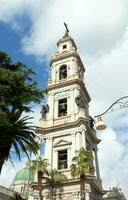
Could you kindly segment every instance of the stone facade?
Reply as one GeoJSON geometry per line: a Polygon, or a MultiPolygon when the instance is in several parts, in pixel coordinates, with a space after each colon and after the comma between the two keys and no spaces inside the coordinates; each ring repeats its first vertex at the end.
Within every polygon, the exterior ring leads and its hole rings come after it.
{"type": "MultiPolygon", "coordinates": [[[[56,188],[56,194],[54,199],[64,199],[62,200],[71,199],[81,199],[80,194],[80,179],[72,179],[70,172],[70,166],[72,162],[72,159],[75,155],[75,151],[83,147],[86,149],[90,149],[93,151],[95,172],[93,178],[88,176],[85,182],[85,192],[87,200],[98,200],[102,199],[103,191],[100,177],[98,160],[97,151],[98,150],[97,145],[100,141],[96,136],[96,132],[93,127],[93,123],[89,115],[89,103],[91,99],[85,86],[84,79],[84,75],[85,69],[81,59],[77,51],[77,48],[73,39],[68,35],[57,42],[58,50],[52,57],[50,61],[51,71],[51,77],[48,82],[47,93],[47,110],[45,105],[43,108],[42,113],[42,117],[40,120],[40,124],[39,133],[43,140],[45,140],[45,157],[50,163],[49,169],[57,169],[63,172],[68,178],[68,182],[63,184],[63,188],[56,188]],[[61,159],[65,156],[64,161],[61,159]]],[[[44,199],[48,199],[49,191],[47,187],[42,189],[42,194],[44,197],[44,199]]],[[[37,192],[38,188],[37,185],[35,183],[31,184],[35,191],[35,199],[39,198],[37,192]]]]}
{"type": "MultiPolygon", "coordinates": [[[[91,149],[93,152],[94,160],[93,164],[95,169],[94,175],[90,176],[86,176],[85,185],[85,194],[86,200],[125,200],[124,196],[118,188],[114,188],[108,191],[103,191],[102,186],[102,182],[100,178],[100,173],[98,159],[98,148],[97,146],[100,141],[97,137],[96,132],[94,128],[94,123],[93,119],[89,116],[89,103],[91,99],[86,88],[84,81],[84,75],[85,69],[77,50],[74,40],[68,35],[67,35],[60,39],[57,44],[58,50],[52,57],[50,61],[51,71],[51,77],[48,81],[47,94],[47,104],[43,106],[41,112],[42,116],[40,120],[40,127],[38,130],[38,132],[43,141],[45,141],[45,158],[48,159],[50,169],[57,169],[64,173],[68,177],[68,181],[64,182],[60,187],[56,186],[53,196],[53,200],[81,200],[80,185],[80,179],[71,177],[70,172],[70,166],[72,162],[72,159],[75,155],[75,151],[80,149],[82,146],[86,149],[91,149]]],[[[20,177],[14,178],[11,188],[12,190],[20,193],[31,200],[39,200],[39,190],[37,180],[37,173],[34,179],[29,180],[31,175],[25,172],[27,171],[23,169],[16,174],[20,174],[20,177]],[[29,186],[29,195],[27,195],[28,187],[28,183],[31,183],[31,189],[29,186]],[[21,172],[25,171],[21,177],[21,172]],[[28,175],[29,179],[25,179],[28,175]]],[[[50,193],[49,184],[48,186],[44,180],[42,186],[42,192],[43,200],[47,200],[50,199],[50,193]]]]}

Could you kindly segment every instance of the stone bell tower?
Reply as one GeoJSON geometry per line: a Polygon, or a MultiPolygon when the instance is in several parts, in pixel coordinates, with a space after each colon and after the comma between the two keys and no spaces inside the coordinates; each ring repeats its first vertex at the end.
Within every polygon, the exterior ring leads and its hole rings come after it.
{"type": "Polygon", "coordinates": [[[57,169],[61,171],[66,174],[69,179],[67,183],[64,183],[63,187],[60,192],[60,189],[57,190],[55,199],[59,199],[59,196],[61,192],[61,199],[70,199],[74,200],[80,199],[80,183],[79,178],[73,179],[70,174],[70,166],[72,162],[72,159],[75,155],[75,151],[82,147],[93,150],[94,158],[95,174],[93,179],[88,177],[88,180],[85,184],[85,191],[87,200],[98,200],[102,199],[102,191],[103,193],[101,182],[98,163],[97,150],[97,144],[101,141],[97,138],[95,130],[93,126],[93,119],[89,115],[89,103],[91,99],[86,88],[84,81],[84,77],[85,69],[81,59],[77,51],[77,47],[74,41],[70,35],[68,30],[66,26],[66,31],[64,36],[57,42],[57,46],[58,50],[52,57],[50,61],[51,71],[51,77],[48,81],[47,94],[47,105],[43,106],[42,113],[42,117],[40,120],[40,127],[39,132],[42,136],[45,141],[45,158],[47,158],[50,164],[50,169],[57,169]]]}

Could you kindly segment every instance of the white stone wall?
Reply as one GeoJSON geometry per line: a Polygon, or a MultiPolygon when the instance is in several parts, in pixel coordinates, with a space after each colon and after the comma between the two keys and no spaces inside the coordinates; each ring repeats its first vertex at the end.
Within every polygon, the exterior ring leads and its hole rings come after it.
{"type": "Polygon", "coordinates": [[[68,150],[68,169],[64,170],[66,171],[70,169],[70,166],[72,162],[72,159],[75,155],[75,151],[82,147],[86,148],[86,128],[84,125],[78,127],[70,128],[66,127],[68,128],[66,129],[52,132],[52,134],[49,133],[46,137],[45,140],[46,140],[45,147],[45,158],[49,160],[50,166],[52,169],[56,168],[57,170],[58,166],[58,151],[66,149],[68,150]]]}
{"type": "MultiPolygon", "coordinates": [[[[65,184],[62,186],[56,186],[53,192],[53,199],[56,200],[81,200],[81,199],[80,182],[78,181],[73,181],[75,182],[70,182],[66,184],[65,184]]],[[[102,200],[102,194],[101,194],[95,190],[90,187],[92,186],[88,183],[85,183],[85,191],[84,189],[85,195],[85,199],[88,200],[102,200]]],[[[44,189],[43,187],[42,192],[43,200],[48,200],[50,196],[50,188],[48,186],[44,186],[44,189]]],[[[35,191],[34,196],[34,200],[39,199],[38,192],[39,191],[35,191]]]]}
{"type": "MultiPolygon", "coordinates": [[[[77,121],[79,117],[88,118],[89,118],[88,110],[88,106],[85,107],[87,108],[85,109],[87,110],[78,108],[77,103],[76,105],[75,99],[80,93],[81,87],[76,84],[72,85],[66,86],[65,87],[52,90],[53,91],[48,92],[48,97],[47,102],[49,106],[49,111],[47,114],[47,115],[46,119],[40,119],[40,127],[47,127],[54,126],[62,124],[77,121]],[[63,98],[67,98],[67,116],[59,117],[58,116],[58,101],[63,98]]],[[[86,100],[83,96],[83,99],[86,103],[87,104],[86,100]]]]}
{"type": "MultiPolygon", "coordinates": [[[[46,142],[45,147],[45,158],[49,160],[50,165],[49,168],[54,169],[58,169],[58,151],[67,149],[68,155],[68,165],[67,169],[60,170],[69,178],[69,182],[62,187],[56,188],[55,200],[60,200],[58,199],[67,200],[80,200],[80,181],[76,182],[74,181],[70,182],[72,178],[70,174],[70,166],[72,163],[72,159],[75,155],[75,151],[80,149],[83,146],[86,150],[87,140],[92,149],[97,144],[95,136],[93,136],[93,132],[95,135],[95,131],[90,131],[88,127],[89,121],[89,104],[90,98],[85,87],[83,82],[77,81],[79,80],[83,81],[84,71],[82,63],[76,51],[73,41],[69,39],[69,40],[59,43],[58,52],[54,54],[51,60],[51,71],[52,69],[51,77],[48,83],[48,99],[49,111],[45,119],[40,119],[40,127],[46,128],[46,132],[44,138],[46,142]],[[58,117],[58,101],[63,98],[67,98],[67,116],[58,117]],[[62,65],[67,65],[67,78],[59,80],[59,70],[62,65]],[[85,108],[81,108],[76,105],[75,98],[80,95],[86,105],[85,108]],[[67,45],[67,49],[63,49],[63,45],[67,45]],[[52,130],[51,132],[50,127],[52,130]]],[[[85,186],[86,200],[102,200],[100,193],[92,188],[92,191],[90,184],[86,182],[85,186]],[[89,195],[91,191],[91,196],[89,195]]],[[[43,199],[49,199],[49,189],[47,188],[42,191],[43,199]]],[[[102,190],[101,185],[96,182],[97,187],[102,190]]],[[[35,200],[39,195],[35,193],[35,200]]],[[[95,163],[98,165],[98,158],[95,163]]],[[[98,166],[97,165],[96,173],[98,172],[98,166]]]]}

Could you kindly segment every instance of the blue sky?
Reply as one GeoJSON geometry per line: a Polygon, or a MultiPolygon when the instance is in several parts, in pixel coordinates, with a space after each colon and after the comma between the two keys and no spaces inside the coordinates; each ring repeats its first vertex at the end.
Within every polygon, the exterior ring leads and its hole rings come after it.
{"type": "Polygon", "coordinates": [[[45,88],[47,84],[47,80],[49,75],[48,67],[50,69],[48,65],[48,61],[46,56],[42,56],[42,61],[37,60],[37,59],[35,56],[31,55],[25,55],[22,49],[21,42],[22,37],[27,33],[30,27],[29,17],[25,16],[27,17],[23,17],[23,19],[20,19],[20,24],[22,27],[22,29],[18,30],[14,30],[8,23],[4,23],[0,22],[0,49],[5,52],[10,56],[11,56],[13,62],[21,61],[22,62],[33,69],[36,73],[35,79],[38,83],[39,88],[45,88]]]}
{"type": "MultiPolygon", "coordinates": [[[[0,0],[0,49],[8,53],[12,58],[14,62],[18,60],[32,67],[37,73],[36,79],[40,88],[44,88],[47,84],[47,81],[50,74],[48,63],[51,56],[56,50],[56,42],[64,35],[64,28],[63,23],[64,21],[68,23],[71,35],[74,39],[78,48],[78,50],[85,66],[86,71],[85,76],[85,83],[92,100],[90,104],[90,114],[93,116],[103,112],[107,108],[117,99],[128,94],[128,38],[128,0],[101,0],[97,1],[93,0],[61,0],[52,0],[48,1],[40,0],[28,0],[0,0]]],[[[107,123],[107,128],[103,133],[97,132],[98,136],[103,140],[99,145],[99,157],[101,176],[103,180],[103,184],[105,188],[111,187],[117,185],[118,182],[127,196],[128,196],[128,191],[127,187],[128,183],[128,172],[127,168],[128,164],[128,125],[127,123],[128,115],[127,110],[107,115],[104,118],[107,123]]],[[[10,164],[7,163],[0,178],[0,184],[9,185],[16,171],[12,169],[10,164]],[[5,180],[6,172],[10,170],[12,175],[7,182],[5,180]]],[[[39,106],[34,106],[34,123],[38,123],[40,108],[39,106]]],[[[24,166],[17,161],[15,164],[17,170],[24,166]]]]}
{"type": "MultiPolygon", "coordinates": [[[[25,16],[27,17],[22,16],[24,17],[20,18],[20,25],[22,26],[22,29],[18,30],[13,29],[8,23],[4,23],[0,22],[0,50],[5,52],[11,57],[13,62],[21,61],[23,63],[30,67],[36,72],[36,76],[34,76],[34,78],[38,84],[38,87],[42,89],[44,89],[47,85],[47,81],[49,76],[50,68],[48,64],[48,61],[46,56],[43,56],[43,57],[42,61],[37,59],[35,56],[31,55],[25,55],[22,50],[21,41],[22,38],[24,34],[28,32],[29,29],[31,24],[30,23],[29,17],[25,16]]],[[[12,159],[13,161],[17,160],[17,157],[12,148],[12,159]]],[[[42,154],[44,154],[44,144],[43,142],[42,149],[42,154]]],[[[25,155],[23,153],[22,157],[24,157],[21,159],[25,159],[25,155]]],[[[33,105],[33,110],[34,108],[37,105],[33,105]]],[[[41,110],[41,105],[39,105],[39,106],[41,110]]],[[[19,19],[19,18],[17,19],[18,21],[19,19]]]]}

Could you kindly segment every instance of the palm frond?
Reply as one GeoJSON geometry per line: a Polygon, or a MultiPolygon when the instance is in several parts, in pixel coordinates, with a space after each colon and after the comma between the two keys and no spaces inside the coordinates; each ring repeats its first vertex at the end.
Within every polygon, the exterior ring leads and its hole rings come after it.
{"type": "Polygon", "coordinates": [[[71,176],[75,177],[76,176],[81,176],[82,174],[86,175],[89,174],[93,174],[94,172],[93,159],[92,151],[91,150],[87,150],[82,147],[81,149],[80,147],[80,149],[76,151],[76,155],[73,157],[72,161],[72,165],[70,166],[71,172],[71,176]]]}
{"type": "Polygon", "coordinates": [[[35,159],[37,160],[32,160],[30,170],[32,174],[34,174],[39,171],[41,171],[45,174],[47,174],[47,167],[49,164],[47,159],[43,159],[41,158],[43,157],[39,156],[35,159]]]}
{"type": "Polygon", "coordinates": [[[60,185],[61,184],[65,181],[67,181],[67,179],[66,175],[65,175],[61,172],[55,169],[51,169],[53,170],[49,170],[47,175],[46,180],[52,187],[55,187],[55,185],[60,185]]]}
{"type": "MultiPolygon", "coordinates": [[[[27,156],[29,159],[29,154],[27,148],[26,150],[26,145],[28,145],[32,153],[37,154],[38,146],[37,142],[35,140],[36,136],[34,132],[34,127],[31,127],[29,121],[31,118],[27,116],[22,118],[18,118],[21,116],[21,111],[17,110],[14,111],[16,112],[12,114],[8,120],[8,124],[1,123],[0,126],[1,139],[0,142],[0,168],[1,169],[5,160],[11,156],[10,150],[13,146],[19,159],[21,158],[21,149],[27,156]]],[[[0,170],[0,172],[2,171],[0,170]]]]}

